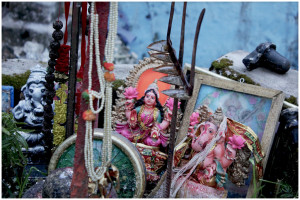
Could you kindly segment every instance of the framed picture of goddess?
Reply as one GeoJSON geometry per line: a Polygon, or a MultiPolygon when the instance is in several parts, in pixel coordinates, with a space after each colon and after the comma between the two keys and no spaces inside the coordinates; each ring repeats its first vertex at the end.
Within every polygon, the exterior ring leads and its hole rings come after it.
{"type": "Polygon", "coordinates": [[[187,103],[182,122],[177,138],[177,144],[173,163],[175,174],[172,180],[172,195],[184,198],[198,198],[202,197],[207,198],[220,198],[224,197],[233,198],[253,197],[253,174],[255,174],[256,181],[261,177],[265,168],[273,140],[284,98],[283,92],[228,80],[223,80],[212,76],[196,73],[193,94],[187,103]],[[253,173],[253,167],[252,162],[255,168],[255,173],[253,173]]]}

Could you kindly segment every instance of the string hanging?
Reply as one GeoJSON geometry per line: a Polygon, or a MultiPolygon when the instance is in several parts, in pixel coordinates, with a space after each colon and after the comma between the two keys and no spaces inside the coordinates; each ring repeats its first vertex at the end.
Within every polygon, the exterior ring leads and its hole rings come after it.
{"type": "MultiPolygon", "coordinates": [[[[107,169],[110,164],[112,152],[111,129],[111,117],[112,95],[112,85],[111,80],[105,79],[101,66],[99,46],[98,18],[98,14],[94,14],[95,12],[95,4],[94,1],[91,5],[90,39],[89,42],[90,43],[89,56],[88,86],[89,104],[89,108],[93,114],[98,114],[103,108],[105,102],[104,132],[102,152],[102,166],[97,168],[96,171],[94,170],[93,147],[93,143],[92,136],[93,132],[92,128],[92,120],[86,120],[86,126],[85,145],[84,150],[85,164],[88,174],[92,181],[96,181],[102,178],[107,169]],[[92,78],[91,74],[93,65],[93,49],[95,46],[95,53],[97,72],[99,79],[100,87],[100,91],[98,92],[92,90],[92,78]],[[94,111],[93,100],[94,97],[101,99],[100,107],[94,111]],[[105,96],[103,95],[105,90],[105,96]]],[[[117,19],[118,15],[117,10],[118,6],[117,2],[111,2],[110,5],[110,19],[108,36],[106,41],[105,52],[105,56],[108,62],[113,63],[113,55],[115,36],[116,38],[117,19]]]]}
{"type": "Polygon", "coordinates": [[[66,45],[68,37],[67,23],[68,19],[70,4],[70,2],[65,2],[65,17],[66,21],[64,37],[64,44],[61,45],[58,51],[59,53],[59,57],[56,62],[55,70],[62,73],[68,74],[69,70],[69,56],[70,46],[68,45],[66,45]]]}

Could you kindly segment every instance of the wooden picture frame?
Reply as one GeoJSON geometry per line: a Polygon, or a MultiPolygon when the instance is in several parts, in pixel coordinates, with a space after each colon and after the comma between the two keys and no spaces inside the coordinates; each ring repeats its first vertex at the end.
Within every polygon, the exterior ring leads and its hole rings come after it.
{"type": "MultiPolygon", "coordinates": [[[[179,132],[177,138],[177,145],[187,135],[190,122],[190,117],[195,109],[196,109],[205,102],[211,110],[215,111],[217,107],[223,107],[223,113],[228,115],[229,109],[224,109],[224,107],[237,102],[235,98],[242,98],[247,99],[251,98],[252,105],[248,107],[253,114],[255,110],[251,110],[251,107],[258,109],[257,112],[264,114],[258,117],[265,117],[265,123],[260,125],[263,132],[259,136],[262,149],[265,154],[265,156],[262,162],[263,169],[265,169],[270,151],[271,149],[279,117],[285,96],[283,92],[278,90],[268,89],[259,86],[242,83],[230,80],[225,80],[201,73],[196,70],[194,87],[192,97],[188,100],[179,132]],[[259,102],[260,106],[255,107],[259,102]],[[220,96],[220,91],[225,91],[222,93],[220,96]],[[210,98],[216,98],[214,99],[209,99],[210,98]]],[[[252,197],[254,191],[252,177],[251,177],[248,188],[246,197],[252,197]]],[[[252,123],[241,123],[248,126],[255,131],[257,129],[252,123]]],[[[240,112],[243,108],[245,101],[238,107],[240,112]]],[[[230,118],[239,122],[239,120],[231,117],[230,118]]],[[[185,66],[185,71],[189,70],[187,66],[185,66]]]]}

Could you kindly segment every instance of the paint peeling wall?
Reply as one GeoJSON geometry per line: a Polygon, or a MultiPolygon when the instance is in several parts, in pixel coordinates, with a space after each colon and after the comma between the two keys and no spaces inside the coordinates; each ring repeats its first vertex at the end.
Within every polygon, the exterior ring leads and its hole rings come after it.
{"type": "MultiPolygon", "coordinates": [[[[203,67],[209,67],[212,61],[229,52],[237,50],[242,50],[250,52],[254,50],[260,43],[268,41],[272,42],[277,45],[277,51],[281,54],[289,59],[294,69],[298,69],[298,2],[188,2],[186,24],[184,62],[191,62],[192,49],[196,25],[198,18],[202,8],[206,8],[206,12],[199,36],[196,65],[203,67]]],[[[120,2],[120,26],[127,30],[136,37],[134,41],[128,44],[133,52],[138,53],[139,59],[148,56],[146,46],[154,41],[165,39],[167,30],[170,6],[171,2],[120,2]]],[[[183,3],[176,1],[171,37],[173,44],[178,53],[180,33],[181,18],[183,3]]]]}

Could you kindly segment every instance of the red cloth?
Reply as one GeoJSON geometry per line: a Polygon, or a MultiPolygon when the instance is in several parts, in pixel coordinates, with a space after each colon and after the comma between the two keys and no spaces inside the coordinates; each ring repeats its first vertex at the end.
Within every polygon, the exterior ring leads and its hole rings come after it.
{"type": "MultiPolygon", "coordinates": [[[[88,108],[88,104],[82,102],[86,101],[84,101],[81,96],[81,103],[78,122],[78,127],[75,148],[74,167],[74,171],[71,186],[71,198],[88,198],[88,176],[87,171],[85,167],[84,155],[85,133],[86,128],[85,126],[85,122],[82,118],[82,114],[88,108]]],[[[100,60],[103,61],[104,55],[104,49],[106,40],[107,28],[108,17],[109,11],[109,2],[96,2],[96,9],[99,15],[99,39],[100,49],[101,55],[99,56],[103,59],[100,60]]],[[[97,73],[95,61],[95,57],[93,57],[93,65],[92,74],[93,84],[92,89],[97,91],[100,87],[97,73]]],[[[88,68],[89,58],[87,57],[85,61],[85,66],[83,72],[83,82],[81,92],[88,88],[88,68]]],[[[87,47],[87,55],[89,55],[89,47],[87,47]]],[[[94,104],[96,107],[96,100],[94,100],[94,104]]]]}
{"type": "Polygon", "coordinates": [[[67,24],[69,12],[70,4],[70,2],[65,2],[65,15],[66,23],[65,27],[64,40],[64,44],[68,43],[67,42],[68,37],[67,24]]]}

